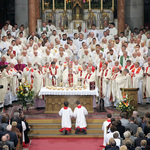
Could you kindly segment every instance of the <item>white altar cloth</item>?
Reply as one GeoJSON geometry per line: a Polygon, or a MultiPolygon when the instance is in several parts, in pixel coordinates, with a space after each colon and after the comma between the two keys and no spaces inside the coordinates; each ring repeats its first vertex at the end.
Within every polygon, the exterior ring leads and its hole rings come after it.
{"type": "Polygon", "coordinates": [[[60,90],[54,89],[56,90],[51,89],[51,90],[45,87],[41,88],[41,89],[39,93],[39,96],[44,95],[88,95],[99,96],[98,91],[98,89],[92,90],[87,89],[79,90],[74,90],[68,89],[70,90],[63,89],[65,90],[60,90]]]}

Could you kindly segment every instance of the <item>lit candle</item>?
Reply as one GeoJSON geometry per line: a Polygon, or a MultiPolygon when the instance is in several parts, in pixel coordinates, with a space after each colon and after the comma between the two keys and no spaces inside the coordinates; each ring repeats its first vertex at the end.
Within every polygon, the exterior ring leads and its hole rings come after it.
{"type": "Polygon", "coordinates": [[[89,0],[89,10],[91,10],[91,0],[89,0]]]}
{"type": "Polygon", "coordinates": [[[64,9],[66,12],[66,0],[64,0],[64,9]]]}
{"type": "Polygon", "coordinates": [[[53,10],[55,10],[55,0],[53,0],[53,10]]]}
{"type": "Polygon", "coordinates": [[[103,0],[101,0],[101,11],[103,11],[103,0]]]}
{"type": "Polygon", "coordinates": [[[114,0],[112,0],[112,11],[114,11],[114,0]]]}

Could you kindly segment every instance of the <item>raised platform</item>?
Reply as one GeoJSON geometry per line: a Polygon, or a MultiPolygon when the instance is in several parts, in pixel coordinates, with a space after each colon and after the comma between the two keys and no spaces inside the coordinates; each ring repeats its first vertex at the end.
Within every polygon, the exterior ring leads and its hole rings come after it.
{"type": "Polygon", "coordinates": [[[61,127],[61,119],[28,119],[27,121],[29,124],[31,128],[31,131],[29,133],[30,138],[48,138],[46,137],[53,138],[86,138],[98,138],[103,137],[102,124],[106,119],[87,119],[87,125],[88,123],[87,129],[87,133],[89,134],[85,135],[81,134],[75,135],[75,129],[74,131],[75,125],[75,119],[72,119],[72,128],[71,135],[67,136],[62,135],[62,133],[58,131],[61,127]]]}

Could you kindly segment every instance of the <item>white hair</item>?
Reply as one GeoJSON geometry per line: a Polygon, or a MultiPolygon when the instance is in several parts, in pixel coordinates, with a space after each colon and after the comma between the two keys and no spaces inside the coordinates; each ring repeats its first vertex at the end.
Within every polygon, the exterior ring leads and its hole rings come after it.
{"type": "Polygon", "coordinates": [[[11,131],[12,129],[12,125],[7,125],[6,129],[7,131],[11,131]]]}

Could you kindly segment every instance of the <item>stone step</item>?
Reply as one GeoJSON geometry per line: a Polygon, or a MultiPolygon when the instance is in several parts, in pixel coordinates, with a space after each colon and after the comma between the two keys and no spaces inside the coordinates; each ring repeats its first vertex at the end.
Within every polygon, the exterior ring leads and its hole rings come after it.
{"type": "MultiPolygon", "coordinates": [[[[46,123],[48,124],[41,124],[43,123],[38,124],[34,123],[35,124],[29,124],[32,129],[46,129],[44,128],[49,129],[56,129],[56,128],[60,129],[61,128],[61,124],[60,123],[56,124],[46,123]]],[[[87,126],[88,129],[93,128],[97,128],[101,129],[102,128],[102,124],[94,123],[89,123],[87,126]]],[[[75,124],[72,124],[72,128],[74,129],[75,128],[75,124]]]]}
{"type": "MultiPolygon", "coordinates": [[[[60,134],[59,129],[31,129],[29,133],[30,134],[60,134]]],[[[103,134],[103,131],[100,129],[96,128],[94,129],[87,129],[87,133],[92,134],[103,134]]],[[[71,133],[75,133],[75,131],[76,130],[72,129],[71,133]]]]}
{"type": "MultiPolygon", "coordinates": [[[[61,123],[61,119],[27,119],[27,122],[30,124],[36,123],[38,124],[41,123],[45,123],[43,124],[48,123],[61,123]]],[[[107,119],[87,119],[87,123],[102,123],[107,119]]],[[[75,123],[75,119],[72,119],[72,123],[75,123]]]]}

